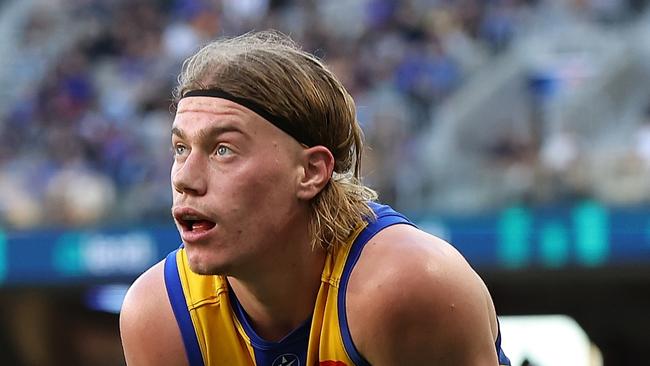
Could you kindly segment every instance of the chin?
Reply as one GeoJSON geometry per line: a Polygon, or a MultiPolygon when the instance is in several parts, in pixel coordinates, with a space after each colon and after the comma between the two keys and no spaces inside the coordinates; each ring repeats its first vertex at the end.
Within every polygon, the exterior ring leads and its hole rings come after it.
{"type": "Polygon", "coordinates": [[[190,268],[193,273],[200,275],[210,276],[213,275],[219,275],[218,271],[215,271],[211,269],[205,268],[201,266],[194,266],[190,265],[190,268]]]}
{"type": "Polygon", "coordinates": [[[191,253],[191,251],[187,251],[188,259],[188,264],[191,271],[197,274],[204,275],[227,275],[226,265],[221,261],[217,258],[208,258],[208,256],[204,256],[199,253],[191,253]]]}
{"type": "Polygon", "coordinates": [[[201,275],[227,275],[227,271],[220,266],[208,264],[201,262],[195,263],[190,260],[189,265],[192,272],[201,275]]]}

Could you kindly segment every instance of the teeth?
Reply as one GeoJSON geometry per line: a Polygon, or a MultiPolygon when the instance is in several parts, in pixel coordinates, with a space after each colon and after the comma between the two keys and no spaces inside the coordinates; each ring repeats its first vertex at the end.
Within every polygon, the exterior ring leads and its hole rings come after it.
{"type": "Polygon", "coordinates": [[[194,215],[184,215],[180,218],[183,220],[188,221],[194,221],[199,220],[199,217],[194,215]]]}

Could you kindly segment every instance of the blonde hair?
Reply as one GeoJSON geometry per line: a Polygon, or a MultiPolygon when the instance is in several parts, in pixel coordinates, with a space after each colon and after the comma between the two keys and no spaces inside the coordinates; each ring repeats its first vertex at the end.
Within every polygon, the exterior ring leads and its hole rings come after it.
{"type": "Polygon", "coordinates": [[[375,216],[368,203],[377,198],[376,192],[360,183],[361,158],[363,149],[363,135],[356,117],[354,101],[336,77],[315,56],[303,51],[288,37],[274,31],[266,31],[217,40],[207,45],[185,61],[174,94],[177,103],[188,91],[217,88],[238,97],[249,99],[262,106],[272,114],[286,119],[292,128],[307,136],[318,145],[324,146],[330,150],[335,159],[334,173],[329,182],[311,202],[312,212],[310,227],[313,239],[312,244],[331,249],[346,243],[353,231],[375,216]]]}

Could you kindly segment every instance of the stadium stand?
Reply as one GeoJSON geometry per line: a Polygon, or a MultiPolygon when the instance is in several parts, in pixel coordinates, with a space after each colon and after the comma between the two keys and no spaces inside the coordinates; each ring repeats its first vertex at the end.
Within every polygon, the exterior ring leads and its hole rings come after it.
{"type": "MultiPolygon", "coordinates": [[[[305,0],[0,0],[0,267],[0,365],[116,365],[122,362],[115,315],[94,311],[77,300],[88,294],[78,279],[68,251],[46,264],[62,269],[65,282],[39,284],[41,277],[3,288],[7,268],[3,266],[4,233],[11,232],[19,239],[34,233],[34,243],[47,233],[97,227],[145,227],[170,224],[169,139],[171,92],[183,59],[211,38],[270,28],[281,30],[324,59],[354,96],[369,147],[364,168],[365,181],[380,192],[381,200],[415,216],[444,215],[491,217],[471,221],[459,237],[460,249],[475,250],[477,267],[489,251],[461,245],[468,237],[472,244],[487,242],[483,224],[489,219],[506,228],[513,242],[535,228],[541,248],[529,256],[555,269],[583,251],[585,268],[594,269],[601,259],[592,247],[555,252],[552,244],[579,241],[580,229],[571,231],[553,221],[546,227],[531,222],[529,208],[562,213],[596,237],[610,229],[593,230],[606,216],[604,206],[626,209],[614,238],[621,238],[618,260],[647,259],[647,206],[650,202],[650,77],[650,19],[645,0],[351,0],[329,1],[305,0]],[[624,244],[638,249],[645,257],[630,255],[624,244]],[[579,208],[567,214],[560,208],[574,204],[579,208]]],[[[638,365],[648,321],[638,316],[648,309],[647,286],[635,272],[613,270],[598,278],[578,275],[575,283],[556,273],[538,272],[522,253],[500,248],[506,259],[500,263],[523,272],[485,278],[507,284],[493,289],[498,309],[509,313],[566,311],[552,295],[568,300],[580,285],[602,308],[616,308],[619,299],[636,296],[626,312],[610,319],[588,306],[566,305],[592,324],[586,331],[602,334],[597,340],[607,364],[638,365]]],[[[95,236],[99,250],[88,255],[97,260],[101,253],[131,270],[143,268],[156,253],[148,232],[124,235],[141,241],[141,248],[122,246],[127,240],[95,236]],[[114,252],[136,253],[129,262],[114,252]]],[[[101,264],[92,283],[103,281],[101,264]]]]}

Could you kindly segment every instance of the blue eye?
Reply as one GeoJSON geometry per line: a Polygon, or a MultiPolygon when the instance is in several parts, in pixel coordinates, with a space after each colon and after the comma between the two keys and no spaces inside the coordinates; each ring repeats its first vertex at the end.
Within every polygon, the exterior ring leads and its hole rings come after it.
{"type": "Polygon", "coordinates": [[[222,145],[221,145],[217,147],[216,151],[216,155],[220,156],[224,156],[229,154],[233,151],[231,149],[226,146],[222,145]]]}
{"type": "Polygon", "coordinates": [[[188,149],[184,146],[179,144],[179,145],[174,146],[173,151],[175,156],[176,155],[183,155],[187,150],[188,149]]]}

